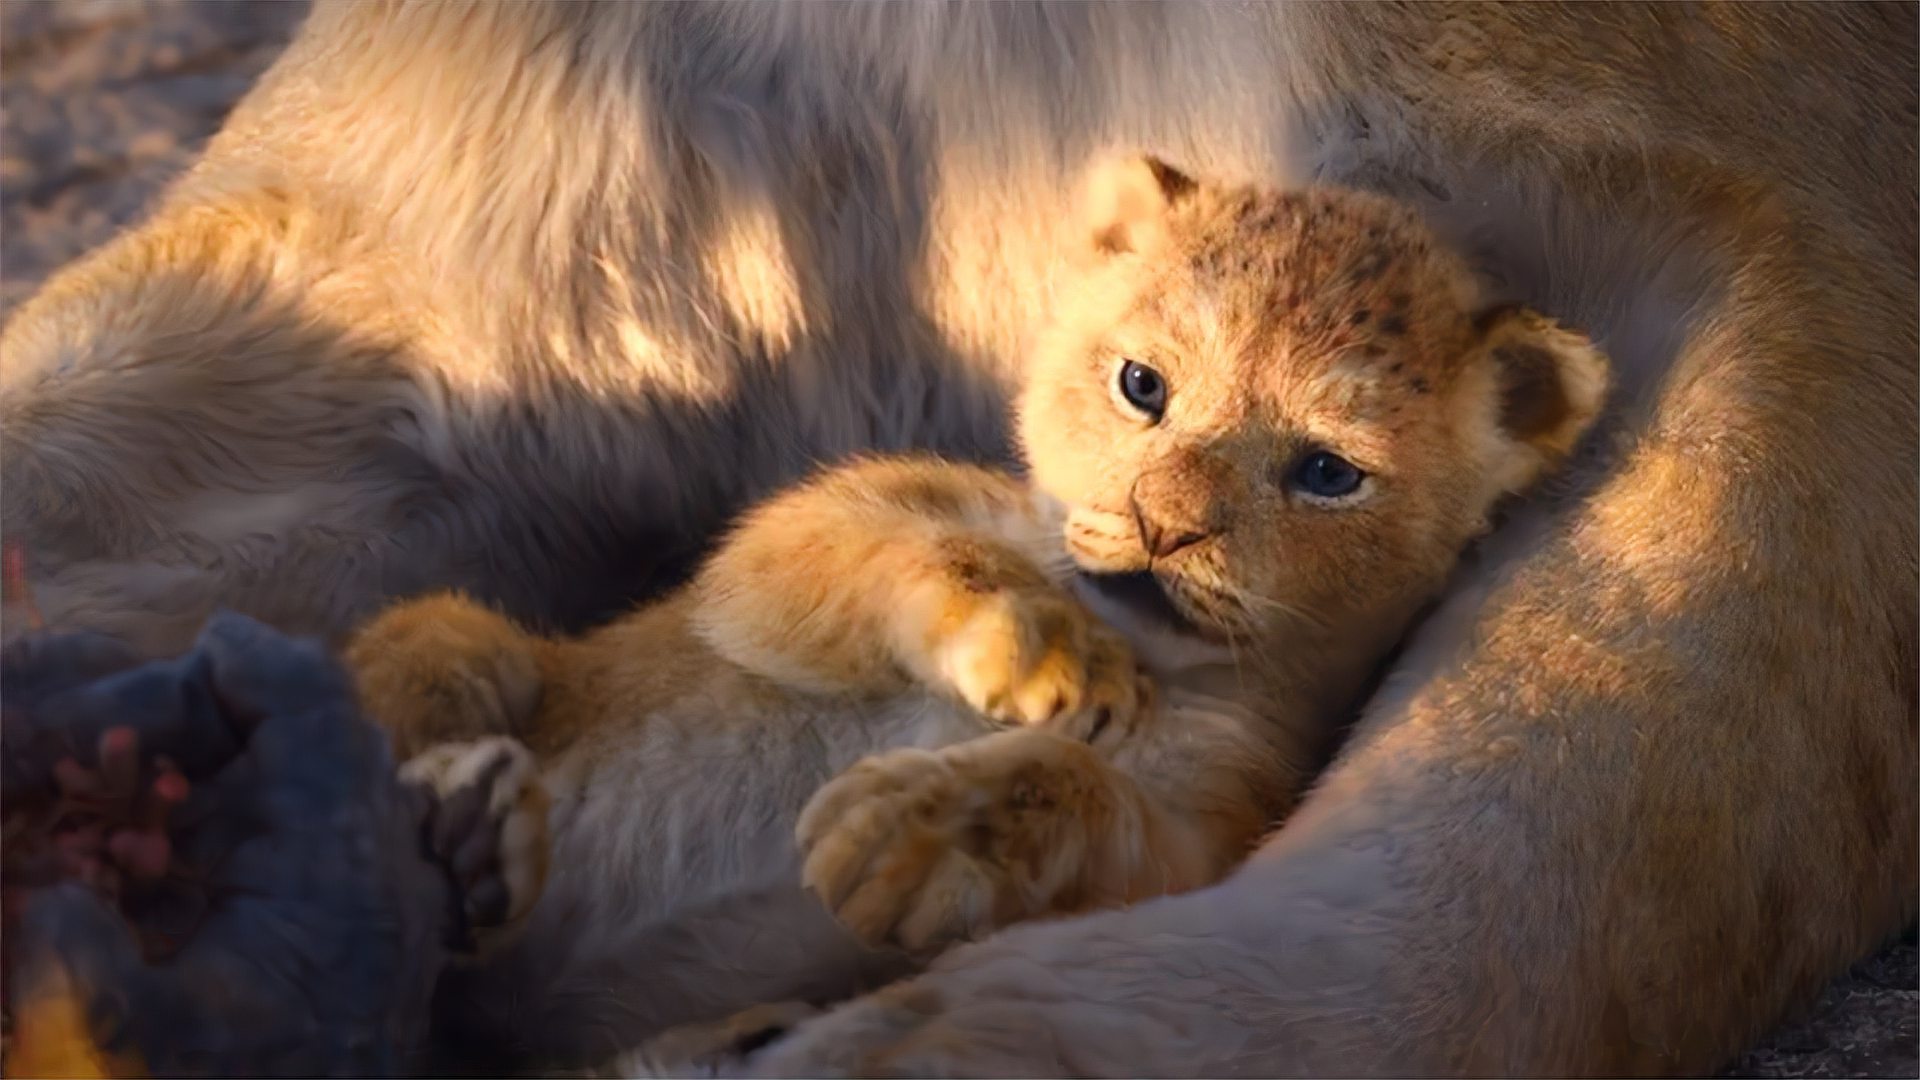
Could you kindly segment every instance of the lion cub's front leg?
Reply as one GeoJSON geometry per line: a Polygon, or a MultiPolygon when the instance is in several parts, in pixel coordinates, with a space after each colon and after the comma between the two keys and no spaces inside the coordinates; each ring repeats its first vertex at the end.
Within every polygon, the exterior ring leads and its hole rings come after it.
{"type": "Polygon", "coordinates": [[[826,691],[888,693],[918,685],[957,699],[989,718],[1008,724],[1047,725],[1079,738],[1135,714],[1145,688],[1128,644],[1082,606],[1057,579],[1066,565],[1059,519],[1017,479],[1000,472],[926,459],[875,459],[843,467],[769,501],[747,518],[700,575],[695,626],[713,648],[739,665],[789,685],[826,691]]]}
{"type": "Polygon", "coordinates": [[[531,734],[541,698],[540,642],[497,613],[452,593],[397,603],[358,631],[344,653],[367,713],[387,730],[403,763],[402,778],[430,789],[436,797],[428,841],[461,889],[466,940],[455,944],[482,953],[513,936],[544,886],[548,862],[547,801],[532,754],[522,741],[531,734]]]}

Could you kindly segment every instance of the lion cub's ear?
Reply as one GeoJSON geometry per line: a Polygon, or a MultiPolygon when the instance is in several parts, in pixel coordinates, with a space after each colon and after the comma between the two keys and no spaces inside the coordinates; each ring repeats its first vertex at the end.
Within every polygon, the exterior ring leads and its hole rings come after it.
{"type": "Polygon", "coordinates": [[[1149,254],[1163,246],[1169,233],[1168,219],[1171,211],[1199,191],[1196,181],[1155,156],[1130,156],[1102,163],[1093,169],[1083,199],[1084,223],[1096,255],[1149,254]]]}
{"type": "Polygon", "coordinates": [[[1500,480],[1506,491],[1518,491],[1570,452],[1599,415],[1610,385],[1609,361],[1585,335],[1564,328],[1541,314],[1523,308],[1509,307],[1489,311],[1477,319],[1481,356],[1491,362],[1499,394],[1498,419],[1501,434],[1520,450],[1500,480]]]}

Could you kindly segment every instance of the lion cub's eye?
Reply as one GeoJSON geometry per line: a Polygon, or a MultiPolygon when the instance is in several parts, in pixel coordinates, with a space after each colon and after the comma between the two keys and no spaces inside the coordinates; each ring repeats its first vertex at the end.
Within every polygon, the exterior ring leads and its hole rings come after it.
{"type": "Polygon", "coordinates": [[[1327,451],[1317,451],[1304,457],[1295,468],[1290,479],[1293,486],[1303,493],[1320,498],[1340,498],[1355,493],[1367,475],[1346,459],[1327,451]]]}
{"type": "Polygon", "coordinates": [[[1153,368],[1127,359],[1120,368],[1117,387],[1122,398],[1131,406],[1155,422],[1159,421],[1164,413],[1167,399],[1167,387],[1164,378],[1153,368]]]}

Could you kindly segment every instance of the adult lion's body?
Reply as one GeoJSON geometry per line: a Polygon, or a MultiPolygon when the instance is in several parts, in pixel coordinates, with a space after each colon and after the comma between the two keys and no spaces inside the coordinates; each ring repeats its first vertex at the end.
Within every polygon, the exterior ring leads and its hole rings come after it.
{"type": "Polygon", "coordinates": [[[841,1065],[1029,1072],[1700,1071],[1916,911],[1916,640],[1915,21],[1912,7],[888,6],[325,7],[150,222],[51,282],[4,337],[4,526],[36,553],[46,613],[120,626],[156,647],[177,641],[216,598],[295,626],[337,633],[388,594],[466,584],[525,616],[577,623],[600,612],[613,576],[711,528],[742,500],[826,457],[865,446],[997,452],[1024,336],[1047,301],[1071,177],[1096,150],[1140,146],[1213,174],[1320,175],[1414,196],[1529,302],[1597,332],[1617,361],[1625,405],[1583,481],[1515,523],[1413,648],[1323,785],[1256,861],[1223,887],[1122,913],[1018,931],[950,956],[932,975],[817,1022],[772,1052],[792,1072],[841,1065]]]}

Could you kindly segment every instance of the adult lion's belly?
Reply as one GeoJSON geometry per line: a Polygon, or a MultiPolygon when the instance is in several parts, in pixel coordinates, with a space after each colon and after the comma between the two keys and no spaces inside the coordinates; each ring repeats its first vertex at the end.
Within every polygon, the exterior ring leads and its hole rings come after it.
{"type": "Polygon", "coordinates": [[[482,969],[451,973],[442,994],[463,1052],[500,1069],[508,1061],[597,1065],[678,1025],[715,1021],[764,1002],[837,1002],[911,972],[903,957],[863,950],[799,884],[797,867],[788,882],[740,893],[674,913],[671,919],[589,924],[576,918],[581,895],[563,885],[561,894],[545,896],[524,937],[482,969]]]}
{"type": "Polygon", "coordinates": [[[835,1002],[899,977],[912,967],[902,955],[865,950],[803,887],[794,831],[799,814],[818,787],[860,758],[889,747],[946,745],[984,733],[987,723],[961,706],[917,694],[857,708],[840,699],[796,695],[785,699],[749,676],[720,676],[641,716],[604,719],[600,728],[542,765],[542,781],[550,797],[550,874],[522,935],[479,967],[451,974],[443,1001],[462,1052],[495,1069],[506,1061],[597,1065],[671,1027],[722,1020],[754,1005],[792,1001],[835,1002]]]}

